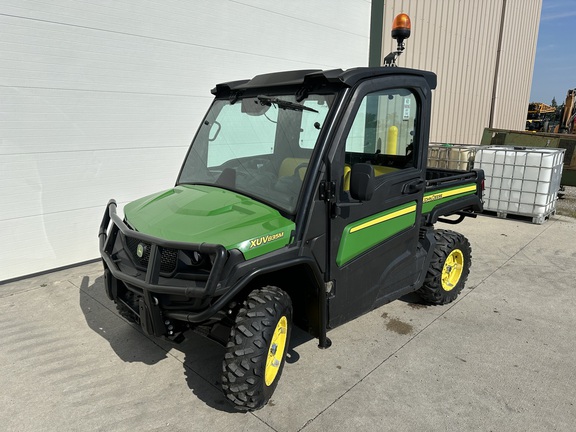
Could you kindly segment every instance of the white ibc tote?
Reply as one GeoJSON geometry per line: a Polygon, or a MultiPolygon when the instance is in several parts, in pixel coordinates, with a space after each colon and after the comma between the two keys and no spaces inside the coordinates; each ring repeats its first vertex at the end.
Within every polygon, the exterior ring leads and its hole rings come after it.
{"type": "Polygon", "coordinates": [[[532,217],[533,223],[542,223],[548,217],[555,212],[556,207],[557,193],[560,187],[560,180],[565,149],[553,148],[535,148],[492,146],[482,148],[477,151],[474,167],[484,170],[486,177],[485,183],[484,210],[497,212],[499,216],[504,217],[508,214],[522,215],[532,217]]]}

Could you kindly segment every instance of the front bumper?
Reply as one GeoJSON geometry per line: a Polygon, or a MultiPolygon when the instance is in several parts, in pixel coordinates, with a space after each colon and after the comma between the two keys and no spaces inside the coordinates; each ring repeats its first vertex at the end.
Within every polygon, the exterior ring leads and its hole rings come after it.
{"type": "Polygon", "coordinates": [[[222,308],[227,296],[223,296],[222,275],[230,254],[222,245],[189,243],[169,241],[144,234],[130,228],[116,213],[117,203],[112,199],[108,204],[101,223],[99,233],[100,252],[105,266],[105,282],[107,295],[116,302],[120,301],[118,280],[138,297],[138,304],[133,308],[146,332],[157,336],[167,334],[165,321],[173,319],[199,323],[207,320],[222,308]],[[213,302],[214,296],[220,296],[220,301],[213,302]]]}

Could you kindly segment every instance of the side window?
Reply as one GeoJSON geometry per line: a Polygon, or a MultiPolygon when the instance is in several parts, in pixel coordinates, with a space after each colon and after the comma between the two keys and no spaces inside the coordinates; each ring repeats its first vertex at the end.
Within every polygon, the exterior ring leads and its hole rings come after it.
{"type": "Polygon", "coordinates": [[[346,153],[346,164],[350,166],[355,163],[366,162],[373,164],[376,176],[382,175],[406,168],[414,167],[415,162],[413,157],[414,151],[417,124],[418,101],[414,94],[408,89],[391,89],[368,94],[364,97],[357,112],[352,126],[347,137],[345,149],[346,153]]]}
{"type": "Polygon", "coordinates": [[[312,100],[306,100],[303,104],[314,111],[303,110],[302,115],[302,126],[300,130],[299,143],[300,148],[309,149],[313,149],[315,145],[323,123],[327,115],[329,108],[328,103],[323,99],[316,99],[312,100]]]}

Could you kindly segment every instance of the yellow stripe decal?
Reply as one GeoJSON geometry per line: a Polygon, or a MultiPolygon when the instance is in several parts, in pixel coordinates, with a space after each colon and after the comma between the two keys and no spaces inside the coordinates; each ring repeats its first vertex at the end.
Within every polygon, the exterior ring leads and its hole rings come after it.
{"type": "Polygon", "coordinates": [[[423,203],[427,203],[429,202],[438,200],[452,196],[468,192],[476,191],[476,185],[472,185],[465,187],[461,188],[429,195],[423,197],[423,203]]]}
{"type": "Polygon", "coordinates": [[[416,211],[416,204],[411,206],[386,215],[380,217],[364,223],[350,229],[350,234],[361,230],[378,224],[416,211]]]}

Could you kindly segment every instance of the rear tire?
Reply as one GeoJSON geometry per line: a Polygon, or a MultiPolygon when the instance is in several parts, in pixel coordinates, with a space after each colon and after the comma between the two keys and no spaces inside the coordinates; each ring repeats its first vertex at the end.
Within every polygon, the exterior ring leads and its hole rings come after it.
{"type": "Polygon", "coordinates": [[[467,278],[469,274],[471,263],[471,249],[470,244],[466,237],[459,233],[448,230],[436,230],[434,234],[436,243],[431,262],[423,285],[417,292],[423,300],[430,304],[441,305],[449,303],[455,300],[464,287],[467,278]]]}
{"type": "Polygon", "coordinates": [[[244,411],[259,409],[267,403],[275,390],[281,375],[284,365],[290,337],[292,324],[292,305],[290,297],[281,289],[272,286],[268,286],[251,292],[238,313],[230,334],[223,363],[222,386],[225,396],[234,404],[236,409],[244,411]]]}

